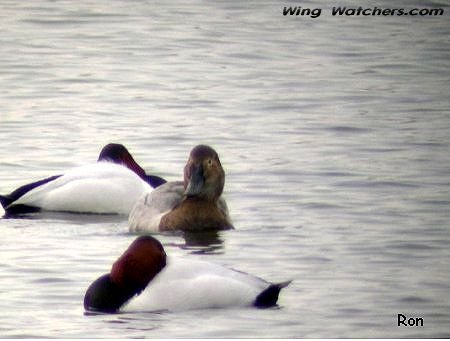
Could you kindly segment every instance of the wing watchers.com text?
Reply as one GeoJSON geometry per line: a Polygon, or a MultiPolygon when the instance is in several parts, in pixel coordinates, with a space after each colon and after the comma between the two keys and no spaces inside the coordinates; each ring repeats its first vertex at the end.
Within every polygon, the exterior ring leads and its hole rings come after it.
{"type": "MultiPolygon", "coordinates": [[[[358,8],[350,7],[343,7],[332,7],[331,12],[332,16],[344,16],[348,17],[355,16],[442,16],[444,13],[444,9],[440,8],[414,8],[410,9],[398,8],[380,8],[376,7],[370,8],[356,7],[358,8]]],[[[292,6],[288,7],[284,7],[282,12],[284,16],[308,16],[312,18],[316,18],[320,16],[322,12],[322,8],[303,8],[300,6],[292,6]]]]}

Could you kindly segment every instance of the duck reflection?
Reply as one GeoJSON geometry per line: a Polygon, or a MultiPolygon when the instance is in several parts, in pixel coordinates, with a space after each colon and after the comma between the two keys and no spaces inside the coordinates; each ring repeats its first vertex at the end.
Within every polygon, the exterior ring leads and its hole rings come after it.
{"type": "Polygon", "coordinates": [[[185,241],[185,245],[184,249],[192,250],[190,251],[195,254],[216,253],[223,253],[223,241],[218,231],[189,232],[185,231],[183,234],[185,241]]]}
{"type": "Polygon", "coordinates": [[[165,243],[165,245],[179,248],[184,250],[188,250],[191,254],[223,254],[223,238],[219,231],[198,231],[194,232],[190,231],[172,231],[170,232],[165,232],[160,235],[169,236],[176,236],[184,239],[184,243],[182,242],[169,242],[165,243]]]}

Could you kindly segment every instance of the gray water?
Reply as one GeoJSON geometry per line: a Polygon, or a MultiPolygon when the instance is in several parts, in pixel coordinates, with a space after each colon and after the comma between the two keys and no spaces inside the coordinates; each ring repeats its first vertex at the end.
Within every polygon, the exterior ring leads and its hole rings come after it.
{"type": "MultiPolygon", "coordinates": [[[[198,240],[176,235],[157,235],[170,255],[207,259],[275,281],[294,280],[290,286],[282,291],[277,308],[264,310],[246,308],[85,316],[81,301],[88,284],[105,272],[136,236],[128,233],[126,217],[112,216],[45,214],[23,219],[0,219],[0,337],[220,337],[357,337],[450,337],[450,117],[449,102],[450,68],[450,8],[440,1],[395,1],[395,7],[444,8],[447,13],[438,17],[332,17],[328,3],[303,1],[300,6],[323,8],[320,18],[282,16],[283,1],[58,1],[0,1],[0,193],[6,193],[27,182],[62,172],[71,167],[95,161],[102,146],[110,142],[124,143],[146,171],[178,181],[191,147],[207,142],[218,151],[226,173],[225,194],[236,229],[198,240]],[[424,319],[423,327],[397,327],[399,313],[424,319]]],[[[358,1],[356,6],[373,7],[373,1],[358,1]]],[[[380,1],[375,6],[391,8],[391,1],[380,1]]]]}

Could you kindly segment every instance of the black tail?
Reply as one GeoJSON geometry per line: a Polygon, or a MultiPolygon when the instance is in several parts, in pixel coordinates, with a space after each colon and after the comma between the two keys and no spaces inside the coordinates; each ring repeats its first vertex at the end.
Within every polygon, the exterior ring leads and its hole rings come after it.
{"type": "Polygon", "coordinates": [[[39,212],[42,210],[38,207],[21,204],[13,204],[5,208],[5,213],[4,218],[9,218],[16,217],[20,215],[25,214],[39,212]]]}
{"type": "Polygon", "coordinates": [[[28,192],[34,189],[35,188],[45,184],[54,180],[60,177],[62,175],[55,175],[35,182],[24,185],[20,187],[15,190],[10,194],[6,197],[9,197],[11,201],[15,201],[28,192]]]}
{"type": "Polygon", "coordinates": [[[55,175],[35,182],[24,185],[18,188],[9,194],[7,195],[0,195],[0,202],[8,215],[27,213],[35,212],[40,210],[39,208],[31,206],[21,204],[15,205],[13,203],[25,194],[35,188],[45,184],[54,180],[60,177],[62,175],[55,175]]]}
{"type": "Polygon", "coordinates": [[[278,298],[281,289],[287,286],[291,283],[291,280],[276,284],[272,284],[266,289],[257,296],[254,303],[254,306],[261,308],[265,308],[270,307],[276,305],[278,298]]]}
{"type": "Polygon", "coordinates": [[[11,196],[5,195],[0,195],[0,202],[4,209],[6,209],[6,207],[10,205],[13,200],[9,197],[11,196]]]}

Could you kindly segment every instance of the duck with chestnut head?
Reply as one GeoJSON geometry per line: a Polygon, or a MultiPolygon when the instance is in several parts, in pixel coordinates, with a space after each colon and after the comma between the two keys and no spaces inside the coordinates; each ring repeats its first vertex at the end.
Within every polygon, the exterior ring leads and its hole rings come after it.
{"type": "Polygon", "coordinates": [[[87,311],[107,313],[153,311],[179,311],[196,309],[237,307],[250,306],[261,308],[271,307],[277,305],[280,291],[292,281],[287,281],[276,283],[269,282],[256,276],[193,257],[168,257],[161,243],[152,236],[140,236],[130,244],[128,248],[112,266],[110,272],[101,276],[88,287],[84,299],[84,307],[87,311]]]}
{"type": "Polygon", "coordinates": [[[137,163],[123,144],[110,143],[103,147],[96,162],[73,168],[68,170],[62,174],[55,175],[23,185],[7,195],[0,195],[0,202],[4,209],[7,217],[23,214],[44,211],[53,211],[79,213],[120,214],[128,215],[136,202],[142,195],[165,183],[165,180],[157,176],[149,174],[137,163]]]}

